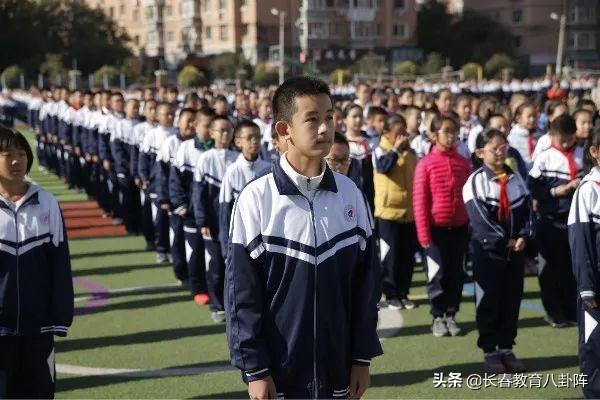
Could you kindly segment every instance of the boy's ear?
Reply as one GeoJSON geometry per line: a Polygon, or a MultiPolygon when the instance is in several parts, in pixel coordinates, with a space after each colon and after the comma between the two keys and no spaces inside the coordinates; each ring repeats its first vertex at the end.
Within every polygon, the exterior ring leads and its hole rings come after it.
{"type": "Polygon", "coordinates": [[[290,133],[289,130],[289,126],[287,122],[283,121],[278,121],[275,125],[275,130],[278,136],[279,136],[284,139],[288,137],[290,133]]]}

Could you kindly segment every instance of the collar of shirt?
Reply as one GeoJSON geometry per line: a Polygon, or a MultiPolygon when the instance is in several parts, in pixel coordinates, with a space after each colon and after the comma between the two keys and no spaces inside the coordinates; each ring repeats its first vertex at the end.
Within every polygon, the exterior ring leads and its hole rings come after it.
{"type": "Polygon", "coordinates": [[[322,160],[321,171],[320,175],[313,177],[307,177],[295,171],[293,167],[289,163],[287,159],[287,153],[285,153],[280,159],[280,163],[281,167],[287,176],[291,179],[294,184],[303,195],[311,199],[314,197],[314,192],[319,186],[323,178],[326,169],[324,160],[322,160]]]}

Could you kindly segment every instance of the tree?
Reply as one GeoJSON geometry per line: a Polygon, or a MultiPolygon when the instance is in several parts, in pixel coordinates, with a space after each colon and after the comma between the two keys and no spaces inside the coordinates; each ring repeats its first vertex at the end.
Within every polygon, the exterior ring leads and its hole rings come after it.
{"type": "Polygon", "coordinates": [[[373,53],[369,52],[360,58],[352,67],[353,71],[361,74],[374,75],[384,73],[387,69],[385,64],[380,57],[373,53]]]}
{"type": "Polygon", "coordinates": [[[416,75],[417,73],[417,65],[412,61],[408,60],[400,63],[394,68],[394,74],[399,75],[416,75]]]}
{"type": "Polygon", "coordinates": [[[3,83],[9,88],[15,88],[19,87],[20,83],[20,77],[23,72],[21,68],[17,65],[12,65],[6,68],[5,68],[1,75],[1,79],[3,83]]]}
{"type": "Polygon", "coordinates": [[[209,62],[210,69],[213,79],[235,79],[239,69],[245,69],[247,73],[247,76],[252,76],[252,69],[249,63],[241,52],[235,53],[230,52],[217,55],[209,62]]]}
{"type": "Polygon", "coordinates": [[[66,71],[58,54],[46,54],[45,59],[39,67],[39,72],[46,76],[53,84],[58,84],[57,79],[60,79],[61,83],[66,83],[67,75],[66,71]]]}
{"type": "Polygon", "coordinates": [[[461,66],[460,70],[463,72],[463,75],[465,79],[478,79],[478,75],[479,71],[482,67],[479,63],[470,62],[461,66]]]}
{"type": "Polygon", "coordinates": [[[254,70],[254,74],[252,78],[253,83],[256,85],[265,87],[278,84],[278,72],[274,71],[275,70],[269,68],[266,63],[258,63],[254,70]]]}
{"type": "Polygon", "coordinates": [[[507,68],[515,69],[514,68],[516,64],[515,61],[505,54],[495,54],[484,64],[484,70],[486,77],[490,78],[494,77],[496,78],[500,78],[503,70],[507,68]]]}
{"type": "Polygon", "coordinates": [[[351,72],[347,69],[342,68],[338,68],[331,72],[329,76],[329,79],[332,84],[338,84],[341,75],[341,77],[342,84],[344,84],[350,82],[352,76],[351,72]]]}
{"type": "Polygon", "coordinates": [[[203,86],[207,84],[206,78],[202,72],[198,70],[195,66],[187,65],[180,72],[177,79],[180,87],[187,88],[198,87],[203,86]]]}
{"type": "Polygon", "coordinates": [[[425,62],[421,66],[419,70],[421,74],[436,74],[440,73],[444,64],[441,54],[434,52],[427,54],[425,62]]]}
{"type": "Polygon", "coordinates": [[[100,86],[104,85],[105,76],[106,76],[106,80],[109,86],[118,86],[119,82],[119,78],[120,72],[115,66],[104,65],[96,71],[94,73],[94,81],[95,85],[99,85],[100,86]]]}

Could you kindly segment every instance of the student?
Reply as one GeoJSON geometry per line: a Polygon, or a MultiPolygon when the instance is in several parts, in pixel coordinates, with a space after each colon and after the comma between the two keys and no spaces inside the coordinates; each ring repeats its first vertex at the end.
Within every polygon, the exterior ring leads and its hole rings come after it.
{"type": "Polygon", "coordinates": [[[159,170],[160,166],[157,160],[160,148],[164,141],[171,136],[176,135],[176,130],[173,126],[174,112],[170,103],[161,103],[157,108],[157,126],[147,132],[140,147],[140,152],[138,164],[138,171],[142,184],[142,188],[147,190],[151,203],[151,208],[153,220],[155,239],[156,253],[156,262],[161,263],[169,261],[169,224],[167,211],[161,207],[159,200],[159,170]]]}
{"type": "Polygon", "coordinates": [[[184,142],[179,146],[169,177],[169,191],[173,212],[182,218],[185,243],[185,254],[189,287],[195,303],[199,305],[205,305],[210,302],[206,286],[204,250],[203,241],[199,234],[194,215],[192,200],[193,185],[193,175],[199,159],[203,153],[212,148],[213,142],[210,136],[210,124],[215,115],[213,110],[208,108],[198,110],[196,114],[194,131],[196,136],[192,139],[184,142]]]}
{"type": "Polygon", "coordinates": [[[74,299],[69,251],[64,223],[58,203],[51,194],[24,179],[33,164],[33,155],[26,138],[20,133],[0,126],[0,236],[3,240],[0,244],[0,280],[2,284],[0,295],[0,389],[0,398],[53,398],[55,389],[54,335],[65,337],[73,319],[74,299]]]}
{"type": "Polygon", "coordinates": [[[479,333],[478,346],[483,350],[486,372],[491,373],[520,372],[524,371],[524,364],[516,358],[512,350],[517,333],[517,326],[520,304],[523,293],[523,286],[525,257],[524,250],[526,245],[533,237],[533,226],[530,196],[525,183],[520,175],[506,166],[506,157],[509,147],[505,135],[497,129],[486,129],[478,136],[474,157],[475,171],[471,175],[463,188],[463,196],[472,229],[471,242],[475,286],[476,320],[479,333]]]}
{"type": "Polygon", "coordinates": [[[118,198],[119,208],[122,212],[125,227],[128,233],[135,234],[139,233],[138,221],[142,217],[136,206],[139,202],[135,201],[135,188],[131,172],[130,164],[131,150],[131,139],[134,134],[135,126],[141,122],[139,119],[139,101],[135,99],[129,99],[125,106],[125,114],[123,119],[117,121],[115,125],[114,132],[111,136],[110,141],[110,147],[113,163],[113,167],[115,171],[118,184],[118,198]]]}
{"type": "Polygon", "coordinates": [[[561,328],[571,325],[576,325],[576,287],[571,265],[571,256],[568,244],[567,220],[573,194],[580,182],[582,175],[583,149],[576,145],[575,135],[576,129],[575,120],[570,116],[564,115],[555,119],[550,125],[552,147],[540,154],[535,160],[529,175],[528,185],[533,197],[538,203],[537,210],[539,214],[536,230],[540,254],[545,262],[544,267],[539,272],[538,276],[541,292],[542,303],[546,312],[546,320],[553,328],[561,328]]]}
{"type": "MultiPolygon", "coordinates": [[[[548,120],[549,125],[553,120],[562,115],[568,115],[569,111],[567,105],[560,101],[549,101],[546,109],[546,113],[548,120]]],[[[551,136],[549,132],[547,132],[538,139],[536,143],[535,149],[533,155],[533,160],[540,154],[544,151],[551,147],[551,136]]]]}
{"type": "Polygon", "coordinates": [[[240,122],[235,128],[234,133],[234,143],[241,151],[235,162],[228,167],[223,177],[219,194],[219,239],[223,258],[226,259],[228,254],[228,238],[230,221],[234,202],[243,188],[251,181],[257,177],[263,175],[266,171],[270,171],[271,163],[258,158],[261,150],[260,144],[262,139],[262,135],[258,126],[253,122],[245,120],[240,122]]]}
{"type": "Polygon", "coordinates": [[[301,77],[287,80],[277,90],[274,96],[275,131],[288,142],[288,150],[274,166],[272,172],[253,181],[242,190],[233,211],[230,236],[231,244],[226,273],[226,300],[228,338],[233,365],[242,370],[251,398],[361,398],[369,384],[369,364],[371,359],[383,353],[376,333],[379,272],[374,259],[374,247],[368,208],[361,193],[351,180],[330,170],[323,158],[328,154],[334,135],[332,102],[327,84],[313,78],[301,77]]]}
{"type": "Polygon", "coordinates": [[[412,139],[410,145],[419,160],[432,151],[434,147],[435,138],[435,134],[432,132],[430,130],[431,123],[437,114],[435,112],[427,111],[423,113],[423,117],[419,126],[419,134],[412,139]]]}
{"type": "Polygon", "coordinates": [[[329,167],[332,171],[337,172],[350,178],[362,192],[362,178],[360,170],[360,164],[354,159],[350,158],[350,147],[349,142],[345,136],[341,133],[336,131],[334,135],[334,139],[329,153],[325,158],[326,161],[329,167]]]}
{"type": "Polygon", "coordinates": [[[515,124],[511,129],[508,138],[509,144],[519,152],[525,163],[528,171],[530,170],[533,164],[533,156],[537,139],[535,135],[537,124],[537,116],[535,106],[531,102],[526,102],[518,106],[514,114],[515,124]]]}
{"type": "Polygon", "coordinates": [[[175,163],[176,155],[181,143],[194,137],[195,132],[194,128],[195,110],[190,108],[183,108],[179,114],[177,133],[166,138],[160,147],[156,160],[158,167],[157,185],[158,203],[162,209],[168,213],[169,225],[169,242],[172,265],[175,277],[181,284],[188,283],[188,270],[186,261],[183,217],[173,211],[171,200],[171,194],[169,190],[169,184],[171,168],[175,163]]]}
{"type": "Polygon", "coordinates": [[[261,149],[261,158],[268,161],[271,160],[272,154],[274,150],[271,143],[272,135],[272,106],[270,98],[266,97],[258,100],[258,116],[253,121],[259,128],[262,134],[261,149]]]}
{"type": "Polygon", "coordinates": [[[422,121],[421,116],[421,111],[416,107],[412,106],[408,106],[400,113],[406,121],[407,127],[406,126],[407,133],[411,142],[419,135],[419,127],[422,121]]]}
{"type": "Polygon", "coordinates": [[[416,250],[416,234],[412,204],[413,178],[417,162],[416,156],[409,146],[409,139],[406,129],[406,123],[403,117],[397,115],[391,117],[388,123],[388,128],[382,136],[379,146],[375,150],[373,161],[375,171],[374,175],[375,197],[375,217],[379,238],[380,258],[382,263],[383,281],[383,292],[386,297],[386,305],[392,309],[412,309],[416,306],[408,297],[414,266],[414,254],[416,250]]]}
{"type": "Polygon", "coordinates": [[[218,115],[211,121],[210,128],[211,135],[215,147],[203,153],[198,160],[194,172],[194,180],[193,203],[196,226],[200,228],[205,250],[206,279],[210,302],[211,319],[216,323],[221,323],[225,321],[223,298],[223,293],[225,262],[219,241],[219,193],[223,177],[228,166],[234,163],[240,153],[229,150],[233,135],[233,126],[226,116],[218,115]]]}
{"type": "Polygon", "coordinates": [[[577,129],[576,134],[577,141],[580,146],[585,145],[590,135],[591,130],[593,121],[592,120],[593,116],[592,112],[587,109],[583,108],[579,108],[574,111],[572,115],[575,120],[577,129]]]}
{"type": "Polygon", "coordinates": [[[149,131],[156,127],[156,112],[157,104],[155,100],[149,99],[144,102],[144,121],[136,125],[133,129],[130,151],[130,162],[131,172],[136,188],[135,193],[139,193],[139,202],[141,206],[140,228],[146,242],[146,251],[152,251],[156,250],[155,241],[155,237],[152,214],[151,201],[149,194],[148,189],[143,187],[143,183],[139,173],[139,167],[140,149],[145,138],[149,131]]]}
{"type": "Polygon", "coordinates": [[[588,140],[585,151],[585,155],[589,162],[591,169],[583,179],[574,195],[570,210],[568,221],[568,231],[572,262],[577,288],[577,304],[579,327],[579,360],[581,372],[589,378],[589,384],[583,387],[584,398],[600,398],[600,388],[596,371],[599,367],[600,353],[600,336],[596,327],[600,321],[600,313],[598,297],[599,292],[600,272],[598,268],[598,251],[600,203],[600,166],[600,130],[596,130],[588,140]]]}
{"type": "MultiPolygon", "coordinates": [[[[505,164],[514,172],[518,172],[523,180],[527,180],[528,170],[520,154],[516,149],[509,145],[505,159],[505,164]]],[[[488,129],[492,129],[499,130],[506,138],[509,132],[509,127],[508,120],[501,114],[492,113],[488,117],[486,121],[484,121],[484,126],[488,129]]],[[[473,153],[476,149],[476,141],[473,150],[473,153]]],[[[477,135],[477,139],[479,135],[477,135]]]]}
{"type": "Polygon", "coordinates": [[[459,310],[462,293],[464,258],[467,250],[468,232],[468,219],[462,197],[462,189],[470,173],[470,163],[456,151],[456,141],[459,127],[457,121],[447,116],[437,116],[432,120],[430,129],[435,137],[435,148],[417,164],[415,173],[413,199],[415,221],[419,243],[424,248],[426,256],[425,268],[428,280],[427,286],[433,319],[432,332],[434,336],[458,335],[461,331],[454,317],[459,310]]]}
{"type": "Polygon", "coordinates": [[[477,136],[483,129],[483,128],[476,118],[472,115],[471,102],[471,96],[467,95],[459,95],[456,99],[454,105],[454,111],[458,116],[459,124],[460,122],[459,140],[467,144],[469,139],[472,136],[477,136]]]}
{"type": "Polygon", "coordinates": [[[445,115],[451,112],[452,98],[452,92],[448,89],[441,89],[435,93],[434,98],[434,107],[437,112],[442,115],[445,115]]]}

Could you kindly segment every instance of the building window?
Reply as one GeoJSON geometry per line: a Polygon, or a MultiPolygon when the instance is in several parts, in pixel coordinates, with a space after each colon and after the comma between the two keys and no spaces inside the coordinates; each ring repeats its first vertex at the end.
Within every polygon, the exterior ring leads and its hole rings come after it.
{"type": "Polygon", "coordinates": [[[338,23],[330,23],[329,26],[329,36],[334,37],[335,37],[339,36],[340,32],[340,24],[338,23]]]}
{"type": "Polygon", "coordinates": [[[165,16],[167,17],[171,17],[173,14],[172,6],[165,6],[165,16]]]}
{"type": "Polygon", "coordinates": [[[210,7],[210,0],[203,0],[203,10],[204,12],[208,12],[208,11],[210,7]]]}
{"type": "Polygon", "coordinates": [[[405,0],[394,0],[394,8],[398,11],[403,11],[405,8],[405,0]]]}
{"type": "Polygon", "coordinates": [[[126,11],[126,9],[125,5],[120,5],[119,9],[119,13],[120,15],[121,16],[125,15],[126,11]]]}
{"type": "Polygon", "coordinates": [[[249,31],[249,29],[248,24],[242,24],[241,29],[241,36],[243,37],[248,35],[249,31]]]}
{"type": "Polygon", "coordinates": [[[205,29],[205,38],[208,39],[212,39],[212,27],[210,26],[206,26],[205,29]]]}
{"type": "Polygon", "coordinates": [[[326,7],[329,8],[334,8],[335,6],[335,0],[326,0],[326,7]]]}
{"type": "Polygon", "coordinates": [[[516,47],[518,48],[521,47],[522,39],[520,36],[515,36],[515,42],[514,40],[515,46],[516,47]]]}
{"type": "Polygon", "coordinates": [[[168,31],[167,34],[167,41],[169,42],[173,42],[175,40],[175,36],[173,31],[168,31]]]}
{"type": "Polygon", "coordinates": [[[241,7],[244,7],[248,5],[248,0],[241,0],[241,7]]]}
{"type": "Polygon", "coordinates": [[[110,7],[109,10],[109,16],[112,18],[114,18],[114,7],[110,7]]]}
{"type": "Polygon", "coordinates": [[[137,9],[133,11],[133,21],[139,21],[140,16],[139,9],[138,11],[137,9]]]}
{"type": "Polygon", "coordinates": [[[404,24],[395,24],[393,27],[393,35],[397,37],[405,37],[406,35],[406,25],[404,24]]]}
{"type": "Polygon", "coordinates": [[[139,35],[135,35],[134,41],[136,46],[139,46],[140,44],[140,37],[139,35]]]}
{"type": "Polygon", "coordinates": [[[154,15],[154,8],[153,6],[150,6],[146,7],[146,18],[149,19],[153,19],[154,15]]]}
{"type": "Polygon", "coordinates": [[[148,35],[147,41],[148,45],[154,46],[157,42],[157,32],[150,32],[148,35]]]}
{"type": "Polygon", "coordinates": [[[577,36],[577,48],[580,49],[591,49],[590,42],[591,44],[590,35],[588,32],[580,32],[577,36]]]}
{"type": "Polygon", "coordinates": [[[225,9],[226,7],[227,0],[219,0],[219,9],[225,9]]]}
{"type": "Polygon", "coordinates": [[[590,32],[570,32],[567,37],[567,48],[574,50],[589,50],[595,48],[594,38],[594,34],[590,32]]]}
{"type": "Polygon", "coordinates": [[[228,40],[228,26],[224,25],[221,25],[220,28],[220,40],[224,41],[227,40],[228,40]]]}
{"type": "Polygon", "coordinates": [[[378,36],[382,36],[383,32],[382,29],[382,25],[378,23],[374,25],[375,29],[375,36],[380,37],[378,36]]]}
{"type": "Polygon", "coordinates": [[[309,23],[308,30],[308,36],[312,38],[320,38],[324,36],[325,35],[324,28],[324,24],[320,22],[316,22],[314,23],[309,23]]]}
{"type": "Polygon", "coordinates": [[[522,22],[523,14],[522,10],[520,9],[516,9],[518,10],[513,10],[512,15],[512,21],[513,23],[518,24],[522,22]]]}

